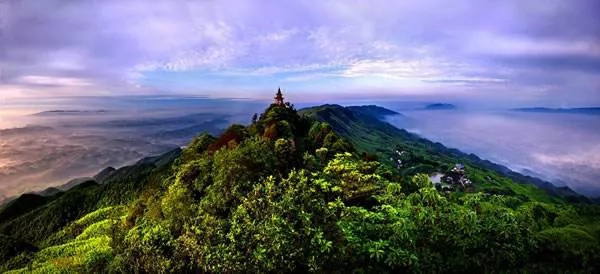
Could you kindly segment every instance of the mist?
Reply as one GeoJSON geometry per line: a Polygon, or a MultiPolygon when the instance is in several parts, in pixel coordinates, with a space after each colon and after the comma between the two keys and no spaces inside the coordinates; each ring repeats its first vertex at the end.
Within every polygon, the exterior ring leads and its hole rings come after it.
{"type": "Polygon", "coordinates": [[[27,192],[42,190],[51,186],[59,186],[74,178],[92,176],[107,166],[117,167],[134,163],[144,157],[163,153],[186,144],[194,137],[205,131],[216,136],[231,123],[249,123],[251,114],[261,110],[266,103],[244,100],[222,99],[208,99],[200,97],[163,97],[135,96],[131,97],[98,97],[64,98],[41,100],[22,100],[1,104],[0,119],[0,200],[27,192]]]}
{"type": "Polygon", "coordinates": [[[406,129],[423,137],[466,152],[475,154],[483,158],[506,166],[518,172],[546,180],[558,186],[567,186],[580,193],[590,196],[600,196],[600,135],[600,115],[553,113],[526,113],[508,110],[496,110],[492,111],[464,109],[431,110],[415,109],[397,104],[393,104],[388,107],[402,113],[402,116],[389,116],[387,121],[398,127],[406,129]]]}

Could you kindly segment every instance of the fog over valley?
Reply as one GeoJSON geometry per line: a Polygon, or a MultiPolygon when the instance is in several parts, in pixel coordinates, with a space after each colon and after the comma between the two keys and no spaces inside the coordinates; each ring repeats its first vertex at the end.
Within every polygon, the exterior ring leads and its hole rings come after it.
{"type": "Polygon", "coordinates": [[[93,175],[108,166],[117,167],[133,163],[143,157],[163,153],[185,144],[195,136],[203,132],[218,134],[231,123],[249,123],[251,113],[258,111],[263,104],[250,101],[240,101],[182,97],[140,97],[117,98],[104,97],[92,98],[66,98],[35,108],[25,100],[17,103],[1,105],[0,150],[0,200],[25,192],[42,190],[48,187],[61,185],[74,178],[93,175]]]}
{"type": "Polygon", "coordinates": [[[390,108],[402,113],[402,116],[388,116],[388,122],[436,142],[440,142],[449,147],[457,148],[468,153],[473,153],[483,158],[506,166],[517,172],[543,179],[559,186],[565,185],[585,195],[600,196],[600,134],[600,115],[560,113],[533,113],[510,110],[494,111],[451,109],[424,110],[395,107],[391,103],[390,108]]]}

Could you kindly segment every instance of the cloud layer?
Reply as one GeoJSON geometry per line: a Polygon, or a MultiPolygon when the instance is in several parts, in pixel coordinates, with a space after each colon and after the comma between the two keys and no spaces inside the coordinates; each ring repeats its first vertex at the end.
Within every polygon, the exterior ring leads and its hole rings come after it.
{"type": "Polygon", "coordinates": [[[594,0],[510,1],[492,3],[473,0],[441,1],[352,0],[310,1],[252,1],[248,0],[200,1],[135,1],[9,0],[0,3],[0,54],[1,76],[0,89],[5,96],[26,96],[155,93],[191,93],[221,96],[264,97],[277,85],[308,93],[328,92],[333,96],[351,96],[369,91],[379,95],[454,94],[458,96],[485,95],[509,101],[531,101],[552,105],[600,104],[600,41],[599,2],[594,0]]]}
{"type": "MultiPolygon", "coordinates": [[[[199,98],[155,96],[130,96],[126,97],[81,97],[64,99],[52,102],[46,102],[40,112],[31,112],[26,117],[15,115],[12,120],[26,120],[29,126],[16,124],[12,127],[3,129],[0,122],[0,203],[7,198],[28,191],[37,191],[52,186],[61,185],[76,177],[91,176],[109,166],[118,167],[135,162],[143,157],[163,153],[186,144],[194,137],[203,132],[216,135],[230,124],[250,121],[250,113],[256,112],[264,106],[264,102],[221,100],[214,100],[199,98]]],[[[38,98],[23,99],[17,106],[5,106],[0,104],[0,107],[20,107],[29,104],[42,105],[38,98]]]]}

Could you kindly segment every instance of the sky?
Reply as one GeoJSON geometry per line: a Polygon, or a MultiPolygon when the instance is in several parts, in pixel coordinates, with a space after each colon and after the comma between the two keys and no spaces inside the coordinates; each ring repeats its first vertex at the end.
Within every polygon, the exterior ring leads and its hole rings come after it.
{"type": "Polygon", "coordinates": [[[86,96],[160,94],[189,94],[213,97],[269,98],[279,85],[289,98],[297,100],[339,98],[431,98],[499,102],[516,105],[538,105],[562,107],[600,105],[600,0],[517,0],[495,1],[465,0],[441,1],[371,0],[278,1],[258,0],[151,1],[121,0],[0,0],[0,101],[15,98],[50,98],[62,96],[86,96]]]}

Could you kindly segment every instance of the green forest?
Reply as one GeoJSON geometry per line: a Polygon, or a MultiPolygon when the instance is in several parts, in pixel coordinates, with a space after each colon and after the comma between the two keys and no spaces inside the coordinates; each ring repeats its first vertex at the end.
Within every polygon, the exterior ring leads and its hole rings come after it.
{"type": "Polygon", "coordinates": [[[333,272],[337,273],[438,272],[462,273],[501,272],[597,272],[600,267],[600,206],[567,189],[553,187],[500,166],[426,140],[390,125],[379,119],[391,111],[374,106],[350,107],[327,105],[297,111],[292,104],[270,104],[264,113],[254,115],[248,125],[232,125],[219,136],[201,134],[184,148],[119,169],[100,179],[88,181],[66,191],[57,191],[47,195],[25,194],[0,208],[0,273],[133,273],[264,272],[333,272]],[[430,175],[436,172],[450,174],[457,164],[464,166],[463,175],[469,184],[444,189],[431,181],[430,175]]]}

